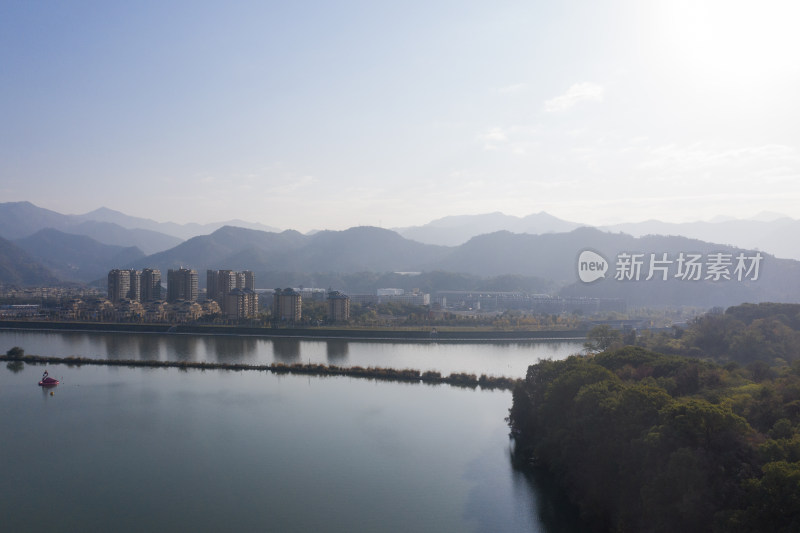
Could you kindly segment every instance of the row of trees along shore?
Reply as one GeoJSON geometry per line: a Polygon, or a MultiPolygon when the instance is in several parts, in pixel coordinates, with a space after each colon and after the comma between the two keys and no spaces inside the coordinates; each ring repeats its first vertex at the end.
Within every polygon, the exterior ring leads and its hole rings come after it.
{"type": "Polygon", "coordinates": [[[699,317],[683,329],[636,337],[605,329],[593,332],[588,344],[604,351],[569,357],[562,361],[543,361],[529,367],[525,380],[515,387],[508,420],[515,440],[515,460],[524,467],[547,469],[580,510],[583,518],[595,531],[646,532],[800,532],[800,304],[745,304],[699,317]]]}

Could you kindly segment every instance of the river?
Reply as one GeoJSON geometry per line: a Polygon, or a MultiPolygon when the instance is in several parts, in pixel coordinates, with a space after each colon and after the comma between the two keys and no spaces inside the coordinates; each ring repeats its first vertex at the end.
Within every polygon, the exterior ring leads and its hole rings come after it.
{"type": "MultiPolygon", "coordinates": [[[[0,460],[3,476],[0,486],[0,513],[5,531],[256,531],[551,532],[576,528],[569,515],[554,512],[551,495],[511,466],[509,432],[503,420],[511,403],[511,393],[445,386],[378,382],[342,377],[277,376],[266,372],[51,366],[48,371],[63,382],[50,392],[35,386],[44,368],[28,365],[18,372],[0,366],[0,460]]],[[[32,354],[42,355],[255,362],[318,362],[349,366],[380,366],[523,376],[526,366],[541,357],[561,358],[581,348],[574,343],[474,344],[424,344],[291,340],[281,339],[1,331],[0,351],[19,345],[32,354]]]]}
{"type": "Polygon", "coordinates": [[[370,366],[403,369],[435,370],[444,374],[462,372],[519,378],[524,377],[528,366],[542,359],[563,359],[582,350],[582,342],[550,340],[544,341],[455,343],[437,342],[400,342],[337,340],[309,340],[294,338],[270,338],[251,336],[220,336],[153,333],[54,332],[23,330],[0,330],[0,348],[4,351],[13,346],[22,346],[27,354],[60,357],[77,356],[110,359],[169,360],[259,364],[282,363],[307,363],[332,364],[340,366],[370,366]]]}

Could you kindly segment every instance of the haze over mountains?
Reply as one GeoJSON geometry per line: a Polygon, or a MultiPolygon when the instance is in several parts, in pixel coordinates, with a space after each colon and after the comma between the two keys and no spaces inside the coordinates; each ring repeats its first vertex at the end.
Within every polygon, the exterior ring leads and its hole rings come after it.
{"type": "MultiPolygon", "coordinates": [[[[354,277],[357,273],[444,272],[486,278],[513,276],[526,279],[521,285],[576,296],[621,297],[633,304],[650,305],[657,303],[704,306],[737,304],[746,301],[800,301],[800,262],[775,258],[765,243],[774,242],[789,254],[795,239],[781,239],[799,223],[791,219],[759,220],[688,224],[641,223],[610,228],[615,233],[582,226],[542,213],[520,218],[497,213],[472,216],[446,217],[424,226],[394,230],[363,226],[342,231],[321,231],[305,235],[292,230],[278,232],[226,225],[183,241],[174,234],[177,226],[186,235],[217,225],[179,225],[147,221],[148,228],[126,227],[122,224],[145,224],[143,220],[105,209],[84,215],[63,215],[23,202],[0,204],[0,237],[4,237],[0,260],[0,281],[9,284],[45,284],[56,280],[104,284],[105,275],[111,268],[178,268],[251,270],[256,273],[257,287],[300,285],[345,288],[341,284],[359,285],[354,277]],[[758,281],[692,282],[676,280],[614,281],[613,262],[619,252],[666,253],[675,258],[680,252],[740,254],[752,257],[756,248],[764,250],[761,277],[758,281]],[[606,279],[588,285],[577,281],[576,258],[587,247],[600,253],[612,264],[606,279]],[[682,230],[715,232],[721,245],[681,236],[638,237],[620,232],[623,228],[640,234],[660,229],[669,234],[682,230]],[[760,246],[726,246],[723,241],[734,242],[723,228],[733,228],[742,239],[758,240],[760,246]],[[427,243],[423,240],[464,240],[456,245],[427,243]],[[85,234],[89,230],[99,233],[104,240],[85,234]],[[170,234],[154,231],[154,227],[174,232],[170,234]],[[166,239],[176,243],[164,249],[166,239]],[[132,243],[144,239],[143,247],[132,243]]],[[[520,284],[513,279],[511,285],[500,283],[495,291],[520,284]]],[[[425,285],[433,278],[422,276],[416,286],[425,285]]]]}
{"type": "Polygon", "coordinates": [[[764,219],[758,217],[747,220],[734,219],[715,222],[667,223],[654,220],[636,223],[619,224],[599,228],[609,231],[626,233],[633,236],[656,235],[682,235],[710,242],[731,245],[745,248],[762,250],[781,258],[788,258],[800,260],[800,241],[797,237],[800,233],[800,221],[780,215],[764,219]]]}
{"type": "Polygon", "coordinates": [[[52,285],[61,281],[29,254],[11,242],[0,237],[0,283],[18,286],[52,285]]]}
{"type": "Polygon", "coordinates": [[[226,225],[231,225],[265,231],[280,231],[273,227],[237,220],[205,224],[179,224],[171,222],[158,222],[148,219],[130,216],[104,207],[82,215],[66,215],[36,206],[29,202],[0,203],[0,237],[12,240],[31,236],[41,229],[52,228],[77,235],[84,235],[104,244],[122,246],[135,246],[147,254],[169,249],[194,236],[208,234],[226,225]]]}
{"type": "Polygon", "coordinates": [[[516,217],[497,212],[486,214],[472,215],[450,216],[435,220],[422,226],[415,226],[403,228],[393,228],[397,233],[409,239],[428,244],[435,244],[449,246],[457,246],[466,242],[473,237],[498,231],[508,231],[514,233],[538,234],[567,232],[583,225],[581,224],[562,220],[543,212],[529,215],[525,217],[516,217]]]}
{"type": "MultiPolygon", "coordinates": [[[[207,235],[224,226],[231,226],[271,232],[281,232],[279,228],[258,223],[234,220],[206,224],[162,222],[131,216],[106,208],[101,208],[82,215],[66,215],[36,206],[29,202],[0,202],[0,237],[12,240],[30,236],[42,229],[52,228],[69,233],[88,236],[103,244],[127,247],[136,245],[144,254],[152,254],[169,249],[192,237],[207,235]]],[[[709,242],[765,251],[778,257],[800,259],[800,240],[796,238],[800,231],[800,221],[775,213],[763,213],[749,219],[718,218],[710,222],[670,223],[653,220],[604,226],[597,226],[600,230],[626,233],[636,237],[648,235],[683,236],[709,242]]],[[[466,243],[473,237],[500,231],[529,234],[564,233],[587,224],[563,220],[544,212],[518,217],[496,212],[484,214],[449,216],[434,220],[424,225],[394,228],[395,232],[408,239],[425,244],[456,246],[466,243]]]]}
{"type": "MultiPolygon", "coordinates": [[[[761,250],[782,258],[800,259],[800,221],[775,213],[764,213],[749,219],[717,219],[712,222],[669,223],[656,220],[633,223],[626,223],[596,227],[604,231],[626,233],[635,237],[650,235],[682,236],[714,243],[761,250]]],[[[518,217],[497,213],[448,217],[435,220],[425,225],[394,229],[401,235],[423,243],[456,246],[464,243],[474,236],[504,230],[516,233],[539,234],[564,232],[587,225],[562,220],[542,212],[524,217],[518,217]]]]}

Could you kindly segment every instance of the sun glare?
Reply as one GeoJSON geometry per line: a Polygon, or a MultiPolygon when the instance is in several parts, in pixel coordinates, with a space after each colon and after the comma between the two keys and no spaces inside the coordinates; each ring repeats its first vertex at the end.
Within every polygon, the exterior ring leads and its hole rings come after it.
{"type": "Polygon", "coordinates": [[[753,84],[772,83],[796,73],[798,68],[796,58],[800,45],[800,34],[795,26],[800,18],[800,1],[728,1],[724,0],[694,1],[679,0],[658,3],[656,8],[657,44],[664,61],[685,72],[692,81],[753,84]]]}

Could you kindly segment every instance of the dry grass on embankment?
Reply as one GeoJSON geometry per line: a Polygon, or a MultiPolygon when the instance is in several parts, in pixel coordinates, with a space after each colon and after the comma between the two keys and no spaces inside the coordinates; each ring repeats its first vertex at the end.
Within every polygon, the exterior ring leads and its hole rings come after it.
{"type": "Polygon", "coordinates": [[[291,364],[275,363],[263,365],[253,365],[241,363],[225,363],[178,361],[97,359],[71,356],[67,357],[49,357],[34,355],[15,356],[7,355],[0,355],[0,361],[19,362],[36,365],[64,364],[70,366],[88,365],[214,370],[257,371],[265,371],[277,374],[298,374],[320,376],[343,376],[396,382],[442,384],[471,388],[511,390],[520,380],[506,377],[498,377],[465,373],[454,373],[444,376],[436,371],[421,372],[414,369],[401,369],[370,367],[341,367],[333,365],[302,363],[291,364]]]}

